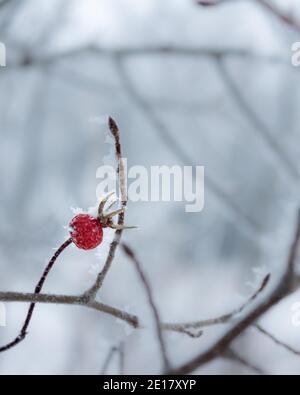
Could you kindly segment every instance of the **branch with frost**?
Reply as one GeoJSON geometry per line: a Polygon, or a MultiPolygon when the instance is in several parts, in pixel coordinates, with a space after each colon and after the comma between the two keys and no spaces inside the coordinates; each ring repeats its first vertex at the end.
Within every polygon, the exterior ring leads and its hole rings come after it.
{"type": "Polygon", "coordinates": [[[291,353],[297,356],[300,356],[300,351],[297,350],[286,343],[280,340],[275,336],[265,329],[260,325],[259,324],[255,324],[254,327],[262,334],[267,337],[273,342],[277,345],[285,349],[291,353]]]}
{"type": "MultiPolygon", "coordinates": [[[[287,14],[282,12],[279,7],[272,2],[272,0],[255,0],[257,4],[261,6],[270,13],[276,17],[281,21],[291,27],[299,31],[300,31],[300,21],[296,19],[292,13],[287,14]]],[[[242,0],[197,0],[197,4],[203,6],[214,6],[222,4],[232,3],[233,1],[237,2],[242,0]]]]}
{"type": "Polygon", "coordinates": [[[45,294],[26,293],[12,292],[0,292],[0,301],[5,302],[14,302],[50,304],[67,305],[86,307],[108,315],[112,316],[125,322],[134,328],[139,328],[139,323],[138,318],[134,315],[128,313],[111,306],[102,303],[95,300],[88,300],[83,293],[83,295],[67,295],[45,294]]]}
{"type": "Polygon", "coordinates": [[[261,375],[265,375],[267,374],[264,370],[250,362],[245,358],[239,355],[236,351],[231,348],[228,348],[222,356],[227,359],[237,363],[251,370],[257,374],[261,375]]]}
{"type": "MultiPolygon", "coordinates": [[[[12,302],[33,303],[67,305],[86,307],[108,315],[112,316],[125,322],[134,328],[143,329],[137,316],[108,305],[86,298],[85,294],[81,295],[67,295],[45,294],[10,292],[0,292],[0,302],[12,302]]],[[[235,314],[244,310],[254,299],[255,294],[258,296],[262,291],[262,283],[258,290],[244,303],[238,308],[223,316],[201,321],[197,321],[194,323],[162,323],[161,326],[163,330],[181,333],[193,338],[199,337],[202,333],[202,330],[200,333],[194,332],[195,329],[220,323],[227,323],[234,319],[235,314]]],[[[268,284],[264,281],[265,286],[268,284]]]]}
{"type": "Polygon", "coordinates": [[[174,324],[164,324],[164,329],[174,331],[185,333],[186,331],[190,331],[192,333],[193,330],[198,330],[201,328],[207,327],[220,324],[226,324],[234,320],[255,301],[258,297],[264,290],[267,286],[270,280],[270,274],[267,274],[262,281],[259,287],[249,299],[239,307],[228,313],[217,317],[205,320],[184,323],[174,324]]]}
{"type": "MultiPolygon", "coordinates": [[[[124,165],[122,155],[122,149],[119,129],[115,121],[110,117],[109,120],[109,126],[110,130],[115,142],[115,152],[116,158],[118,165],[117,171],[119,182],[119,187],[121,195],[121,208],[125,209],[127,204],[126,187],[126,181],[124,171],[124,165]]],[[[89,300],[95,300],[98,292],[102,286],[106,276],[110,269],[114,259],[116,251],[119,245],[123,231],[124,230],[120,229],[115,232],[114,239],[110,246],[110,247],[106,261],[102,270],[98,275],[92,287],[85,293],[85,297],[89,300]]],[[[120,212],[118,219],[118,225],[122,227],[124,225],[125,217],[124,212],[120,212]]]]}
{"type": "Polygon", "coordinates": [[[159,343],[165,371],[168,371],[171,367],[167,354],[166,346],[163,335],[162,331],[162,327],[159,313],[153,297],[151,288],[149,283],[142,269],[141,264],[133,251],[127,244],[123,243],[122,246],[125,253],[129,259],[133,262],[142,284],[146,292],[148,298],[148,302],[152,310],[155,321],[156,328],[156,332],[159,343]]]}
{"type": "MultiPolygon", "coordinates": [[[[122,228],[124,224],[124,212],[127,202],[127,197],[125,193],[126,189],[125,187],[126,183],[124,172],[124,166],[122,157],[122,153],[120,135],[118,127],[115,121],[110,116],[109,118],[108,125],[115,142],[115,153],[118,165],[117,174],[118,172],[119,186],[121,193],[121,209],[117,211],[118,213],[118,225],[121,229],[116,230],[114,239],[110,246],[110,247],[106,261],[102,270],[98,275],[94,284],[89,290],[87,290],[83,296],[85,303],[88,307],[99,307],[96,300],[97,293],[101,287],[114,259],[115,253],[120,241],[122,233],[122,228]]],[[[0,347],[0,352],[6,351],[14,347],[24,340],[28,332],[27,333],[37,302],[31,301],[25,320],[17,337],[13,340],[5,345],[0,347]]],[[[63,252],[73,241],[71,237],[64,242],[56,251],[49,262],[34,290],[34,295],[38,296],[41,292],[43,286],[47,277],[57,260],[63,252]]]]}
{"type": "Polygon", "coordinates": [[[188,374],[219,356],[223,354],[235,339],[240,336],[242,332],[254,323],[268,311],[289,294],[293,286],[293,279],[295,272],[295,267],[300,241],[300,210],[297,219],[297,223],[295,235],[290,250],[285,270],[277,285],[268,296],[268,297],[261,301],[257,306],[234,325],[214,344],[206,351],[199,354],[195,357],[175,369],[171,370],[169,374],[188,374]]]}

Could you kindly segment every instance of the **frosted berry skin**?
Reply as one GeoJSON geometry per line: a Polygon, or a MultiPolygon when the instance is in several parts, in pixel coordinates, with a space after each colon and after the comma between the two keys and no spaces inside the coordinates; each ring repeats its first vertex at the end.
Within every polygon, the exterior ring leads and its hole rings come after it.
{"type": "Polygon", "coordinates": [[[103,228],[99,220],[87,214],[79,214],[74,217],[71,221],[69,225],[71,229],[70,233],[72,240],[77,247],[81,249],[88,250],[93,249],[100,245],[103,239],[103,228]]]}

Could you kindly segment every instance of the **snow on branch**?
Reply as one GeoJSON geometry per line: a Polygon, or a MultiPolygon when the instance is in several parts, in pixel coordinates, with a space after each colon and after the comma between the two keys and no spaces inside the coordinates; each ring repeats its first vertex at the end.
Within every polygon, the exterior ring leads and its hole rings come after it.
{"type": "Polygon", "coordinates": [[[172,374],[187,374],[192,372],[203,365],[209,362],[217,357],[222,355],[236,338],[245,330],[290,293],[293,286],[293,280],[297,256],[300,242],[300,210],[298,213],[296,230],[287,261],[285,271],[277,285],[272,291],[267,298],[262,300],[258,305],[234,325],[214,344],[206,351],[199,354],[195,357],[168,373],[172,374]]]}
{"type": "MultiPolygon", "coordinates": [[[[162,322],[155,303],[150,284],[134,251],[126,244],[121,244],[122,230],[116,230],[114,239],[110,246],[103,269],[98,275],[93,286],[80,296],[43,294],[41,291],[47,275],[60,255],[71,243],[71,239],[66,240],[51,259],[35,289],[34,293],[0,292],[0,301],[7,302],[31,302],[25,321],[19,334],[15,340],[0,349],[0,351],[5,351],[16,345],[25,338],[36,303],[72,305],[89,308],[107,314],[124,321],[132,327],[138,329],[144,329],[138,317],[97,301],[96,297],[114,260],[116,250],[120,246],[134,264],[140,279],[146,291],[149,303],[154,315],[156,326],[156,334],[160,346],[164,364],[165,372],[175,374],[186,374],[192,372],[204,364],[220,356],[229,357],[242,364],[252,366],[247,360],[229,352],[232,342],[245,330],[251,325],[255,325],[257,320],[286,296],[295,290],[295,263],[297,258],[300,239],[300,212],[298,213],[296,232],[290,250],[285,270],[281,279],[268,296],[257,301],[269,283],[270,274],[264,277],[258,288],[242,305],[223,315],[210,319],[184,323],[166,323],[162,322]],[[200,354],[177,368],[173,369],[167,355],[165,343],[162,331],[171,331],[180,333],[196,339],[202,335],[202,328],[223,323],[233,324],[231,328],[212,346],[205,352],[200,354]],[[251,309],[252,304],[256,306],[251,309]]],[[[115,141],[115,151],[118,167],[119,183],[121,192],[122,208],[126,206],[127,199],[124,193],[124,178],[122,158],[122,149],[119,129],[113,119],[109,117],[109,127],[115,141]]],[[[259,327],[260,332],[268,336],[279,345],[288,347],[259,327]]],[[[120,212],[118,223],[121,227],[124,223],[124,213],[120,212]]],[[[295,349],[294,354],[298,355],[295,349]]]]}

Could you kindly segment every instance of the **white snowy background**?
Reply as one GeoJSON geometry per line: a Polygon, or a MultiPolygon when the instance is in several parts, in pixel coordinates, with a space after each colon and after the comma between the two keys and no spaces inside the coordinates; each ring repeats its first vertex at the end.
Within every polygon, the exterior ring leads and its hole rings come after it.
{"type": "MultiPolygon", "coordinates": [[[[251,294],[258,269],[271,271],[276,276],[284,267],[300,200],[299,188],[300,166],[299,122],[300,70],[291,66],[291,44],[300,40],[300,35],[269,14],[254,1],[233,1],[221,7],[198,7],[193,0],[31,0],[26,2],[11,0],[0,7],[0,39],[7,47],[7,66],[0,69],[0,183],[0,290],[31,292],[53,251],[66,237],[65,227],[72,216],[71,207],[89,207],[95,203],[96,171],[111,148],[106,143],[108,130],[103,120],[109,113],[117,120],[122,132],[123,148],[130,165],[205,165],[205,210],[197,214],[184,213],[184,203],[130,203],[126,222],[139,225],[139,230],[127,232],[124,237],[135,250],[151,283],[163,320],[177,322],[208,318],[230,311],[251,294]],[[208,53],[216,50],[227,52],[220,63],[208,53]],[[172,53],[162,53],[158,48],[173,47],[172,53]],[[116,54],[135,49],[120,60],[116,54]],[[237,55],[240,50],[257,56],[237,55]]],[[[0,354],[0,374],[99,374],[109,349],[124,340],[125,347],[125,374],[148,374],[161,372],[159,348],[152,330],[151,316],[144,291],[130,262],[119,252],[97,299],[137,314],[149,329],[132,331],[112,317],[79,307],[47,305],[38,305],[26,340],[12,351],[0,354]]],[[[78,294],[92,284],[97,271],[101,269],[111,234],[107,231],[104,245],[97,251],[85,252],[72,247],[63,254],[47,281],[44,292],[78,294]]],[[[299,358],[277,346],[253,328],[249,328],[231,347],[239,354],[271,374],[300,374],[299,358]]],[[[300,300],[300,291],[286,299],[261,320],[261,324],[279,338],[300,350],[300,328],[292,325],[292,304],[300,300]]],[[[206,349],[226,329],[221,326],[206,329],[203,337],[195,340],[176,334],[166,334],[169,355],[175,365],[206,349]]],[[[0,327],[0,345],[16,337],[28,308],[25,304],[7,303],[7,327],[0,327]]],[[[209,374],[253,374],[251,370],[231,360],[220,358],[195,372],[209,374]]],[[[292,5],[295,13],[299,12],[299,1],[276,1],[287,13],[292,5]]],[[[107,373],[118,373],[118,361],[115,357],[107,373]]]]}

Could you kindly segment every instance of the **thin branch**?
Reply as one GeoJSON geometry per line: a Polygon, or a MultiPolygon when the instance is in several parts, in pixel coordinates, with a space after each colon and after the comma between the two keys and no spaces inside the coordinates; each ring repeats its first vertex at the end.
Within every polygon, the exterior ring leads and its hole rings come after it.
{"type": "Polygon", "coordinates": [[[193,330],[205,327],[221,324],[225,324],[233,320],[255,301],[260,294],[261,294],[268,284],[270,280],[270,274],[268,274],[263,280],[258,288],[252,296],[244,303],[239,307],[235,309],[231,312],[220,316],[215,318],[204,320],[191,322],[176,324],[164,324],[164,329],[173,331],[182,332],[188,330],[193,330]]]}
{"type": "Polygon", "coordinates": [[[254,327],[261,333],[267,337],[271,340],[276,344],[280,346],[293,354],[297,356],[300,356],[300,351],[298,351],[292,347],[282,341],[278,339],[273,335],[269,332],[263,328],[258,324],[255,324],[254,327]]]}
{"type": "MultiPolygon", "coordinates": [[[[139,110],[144,114],[148,121],[150,121],[154,129],[159,135],[165,146],[185,164],[193,164],[194,160],[177,140],[160,119],[152,110],[147,101],[137,90],[127,70],[123,57],[117,56],[116,59],[116,64],[120,76],[124,85],[124,87],[128,95],[139,110]]],[[[226,207],[232,213],[239,218],[240,224],[243,224],[246,232],[256,235],[259,227],[252,217],[245,213],[236,202],[232,200],[232,196],[228,194],[220,187],[216,181],[207,175],[206,178],[206,188],[210,190],[226,207]]]]}
{"type": "MultiPolygon", "coordinates": [[[[263,7],[269,12],[278,18],[278,19],[286,24],[291,27],[299,31],[300,31],[300,24],[299,20],[295,19],[292,14],[286,14],[281,11],[278,6],[277,6],[269,0],[255,0],[257,3],[263,7]]],[[[231,3],[234,1],[238,2],[242,0],[197,0],[197,4],[203,6],[214,6],[227,3],[231,3]]]]}
{"type": "Polygon", "coordinates": [[[109,351],[104,361],[103,366],[101,370],[100,375],[105,375],[111,362],[113,357],[118,351],[118,347],[114,346],[112,346],[109,351]]]}
{"type": "MultiPolygon", "coordinates": [[[[76,305],[90,308],[109,315],[113,316],[126,322],[131,326],[135,328],[142,328],[137,317],[115,308],[94,300],[90,301],[86,298],[85,294],[77,296],[65,295],[41,294],[10,292],[0,292],[0,301],[5,302],[23,302],[51,304],[76,305]]],[[[194,332],[198,328],[229,322],[235,318],[235,314],[242,312],[263,290],[263,289],[267,284],[267,279],[266,277],[259,289],[239,308],[228,314],[216,318],[188,323],[161,323],[161,328],[167,331],[171,331],[184,334],[192,338],[199,338],[203,334],[202,330],[194,332]]]]}
{"type": "Polygon", "coordinates": [[[171,365],[170,364],[167,354],[166,346],[164,340],[162,331],[162,327],[159,313],[153,298],[152,291],[148,281],[143,271],[140,263],[132,249],[126,244],[122,243],[123,250],[130,260],[133,262],[140,279],[144,287],[148,297],[148,301],[153,313],[155,320],[157,336],[159,341],[162,356],[164,364],[165,371],[169,370],[171,365]]]}
{"type": "Polygon", "coordinates": [[[119,353],[119,375],[124,375],[125,369],[125,352],[124,350],[125,346],[124,342],[120,342],[118,349],[119,353]]]}
{"type": "Polygon", "coordinates": [[[29,293],[6,292],[0,292],[0,301],[7,302],[27,302],[34,303],[53,304],[57,304],[79,306],[90,308],[95,310],[115,317],[126,322],[131,326],[138,329],[139,325],[138,318],[134,315],[129,314],[125,312],[110,306],[96,301],[90,301],[83,295],[76,296],[66,295],[39,294],[29,293]]]}
{"type": "MultiPolygon", "coordinates": [[[[67,239],[57,250],[49,262],[40,279],[34,291],[35,295],[38,295],[41,291],[45,281],[47,277],[58,258],[61,254],[72,242],[72,238],[67,239]]],[[[28,312],[23,325],[19,334],[13,341],[0,348],[0,352],[6,351],[14,347],[25,339],[27,332],[28,328],[30,324],[35,307],[35,303],[33,301],[30,305],[28,312]]]]}
{"type": "Polygon", "coordinates": [[[113,356],[117,353],[119,356],[119,375],[123,375],[124,373],[124,346],[123,342],[119,342],[121,343],[117,346],[113,346],[109,351],[106,358],[105,359],[103,366],[101,370],[101,375],[105,375],[112,360],[113,356]]]}
{"type": "Polygon", "coordinates": [[[205,352],[198,355],[177,368],[168,372],[171,374],[187,374],[191,372],[217,357],[223,354],[228,347],[241,333],[286,296],[290,291],[296,259],[300,241],[300,210],[297,219],[297,226],[294,239],[290,249],[287,265],[283,275],[277,286],[265,300],[258,304],[258,306],[248,314],[229,330],[213,345],[205,352]]]}
{"type": "MultiPolygon", "coordinates": [[[[119,187],[121,195],[121,207],[125,209],[127,204],[126,187],[126,181],[124,171],[124,164],[122,156],[122,151],[119,128],[114,120],[109,116],[109,128],[112,135],[115,141],[115,153],[118,165],[118,169],[117,170],[119,182],[119,187]]],[[[112,241],[106,261],[102,270],[98,275],[95,282],[91,288],[85,294],[90,300],[94,300],[99,290],[100,289],[109,270],[110,269],[114,259],[116,251],[120,242],[123,230],[117,230],[115,233],[114,240],[112,241]]],[[[118,217],[118,225],[123,226],[124,224],[125,216],[124,212],[121,212],[118,217]]]]}
{"type": "Polygon", "coordinates": [[[288,171],[289,175],[295,180],[299,180],[299,172],[297,166],[293,162],[288,154],[284,152],[281,145],[272,134],[272,133],[263,121],[262,121],[243,96],[234,80],[228,71],[222,59],[218,59],[216,63],[218,67],[219,73],[222,78],[232,97],[244,114],[253,126],[254,131],[260,134],[260,135],[276,156],[276,164],[278,159],[288,171]]]}
{"type": "Polygon", "coordinates": [[[228,348],[223,355],[223,357],[235,362],[236,362],[242,365],[256,373],[260,375],[267,375],[267,373],[262,369],[256,366],[243,357],[242,357],[231,348],[228,348]]]}
{"type": "Polygon", "coordinates": [[[269,1],[265,0],[256,0],[257,2],[274,15],[280,20],[289,26],[299,31],[300,31],[300,22],[293,17],[293,15],[289,14],[285,14],[280,11],[280,9],[269,1]]]}
{"type": "Polygon", "coordinates": [[[6,71],[21,67],[43,66],[53,64],[63,60],[86,54],[112,58],[117,57],[127,58],[143,56],[162,56],[167,57],[171,56],[182,57],[186,57],[221,58],[233,57],[234,58],[240,58],[245,60],[250,59],[272,63],[284,64],[290,66],[289,60],[285,57],[278,54],[266,54],[242,48],[231,48],[233,47],[221,48],[199,47],[195,46],[189,47],[177,45],[165,46],[136,46],[109,48],[103,48],[92,45],[88,46],[78,47],[67,49],[64,51],[55,52],[41,55],[33,54],[32,55],[26,54],[22,60],[16,63],[10,63],[6,71]]]}

